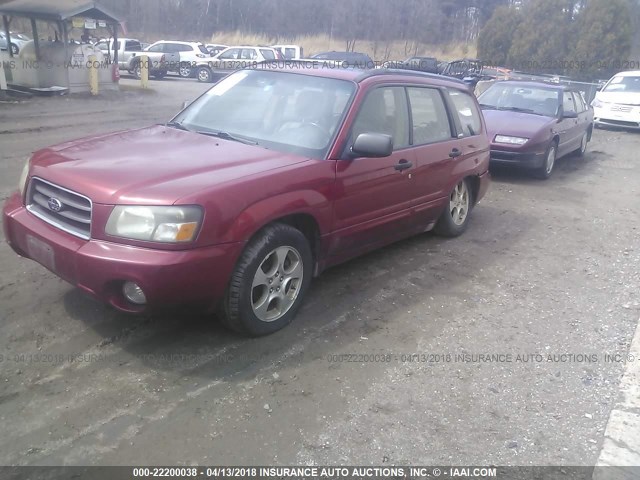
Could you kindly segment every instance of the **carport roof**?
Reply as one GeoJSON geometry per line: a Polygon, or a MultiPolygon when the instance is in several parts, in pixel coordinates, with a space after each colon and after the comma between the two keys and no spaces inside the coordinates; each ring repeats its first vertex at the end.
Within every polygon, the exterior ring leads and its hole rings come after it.
{"type": "Polygon", "coordinates": [[[43,20],[58,21],[66,20],[76,16],[80,16],[97,20],[102,20],[111,23],[120,23],[120,19],[103,7],[97,2],[89,0],[12,0],[5,3],[0,2],[0,15],[6,15],[21,16],[43,20]]]}

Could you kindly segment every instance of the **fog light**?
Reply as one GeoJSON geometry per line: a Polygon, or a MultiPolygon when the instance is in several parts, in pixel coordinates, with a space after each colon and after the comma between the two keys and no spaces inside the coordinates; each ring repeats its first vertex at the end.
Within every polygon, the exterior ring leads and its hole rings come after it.
{"type": "Polygon", "coordinates": [[[135,283],[128,281],[124,283],[122,291],[126,299],[132,303],[138,305],[142,305],[146,304],[146,297],[140,286],[135,283]]]}

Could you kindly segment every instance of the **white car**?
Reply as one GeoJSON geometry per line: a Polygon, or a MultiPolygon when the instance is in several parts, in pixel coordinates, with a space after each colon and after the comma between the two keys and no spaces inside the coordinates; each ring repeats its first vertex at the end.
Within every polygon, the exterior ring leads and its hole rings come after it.
{"type": "Polygon", "coordinates": [[[640,71],[628,71],[619,73],[609,80],[603,88],[597,94],[591,105],[594,107],[594,124],[597,126],[609,126],[626,128],[631,129],[640,129],[640,71]]]}
{"type": "Polygon", "coordinates": [[[165,60],[168,67],[168,71],[178,73],[181,77],[186,78],[193,77],[197,69],[197,65],[211,56],[204,44],[195,42],[169,41],[161,40],[148,47],[145,51],[157,54],[164,54],[165,60]]]}
{"type": "Polygon", "coordinates": [[[272,47],[280,52],[285,60],[298,60],[304,58],[303,48],[297,45],[273,45],[272,47]]]}
{"type": "Polygon", "coordinates": [[[261,62],[279,59],[281,54],[271,47],[233,46],[227,48],[208,61],[202,61],[197,65],[196,76],[200,82],[208,83],[220,78],[234,71],[245,68],[250,68],[261,62]]]}

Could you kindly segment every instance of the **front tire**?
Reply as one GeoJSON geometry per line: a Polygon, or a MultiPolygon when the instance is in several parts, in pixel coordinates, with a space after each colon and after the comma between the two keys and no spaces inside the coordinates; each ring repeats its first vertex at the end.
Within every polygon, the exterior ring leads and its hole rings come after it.
{"type": "Polygon", "coordinates": [[[291,322],[296,315],[311,281],[313,266],[313,256],[307,239],[300,231],[286,224],[273,224],[263,229],[260,234],[249,242],[235,268],[223,304],[223,321],[226,326],[240,333],[252,336],[261,336],[273,333],[283,328],[291,322]]]}
{"type": "Polygon", "coordinates": [[[456,237],[462,234],[467,229],[471,212],[473,205],[472,193],[468,179],[464,178],[458,183],[450,194],[447,206],[441,215],[434,229],[435,233],[442,236],[451,237],[456,237]]]}
{"type": "Polygon", "coordinates": [[[196,76],[199,82],[206,83],[211,83],[213,78],[213,75],[211,69],[207,67],[199,67],[197,71],[196,76]]]}

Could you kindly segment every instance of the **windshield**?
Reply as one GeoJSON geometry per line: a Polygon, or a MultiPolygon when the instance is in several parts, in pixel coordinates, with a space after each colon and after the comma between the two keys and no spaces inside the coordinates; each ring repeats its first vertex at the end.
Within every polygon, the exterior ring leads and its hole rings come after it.
{"type": "Polygon", "coordinates": [[[549,88],[539,87],[525,87],[517,85],[496,83],[481,95],[478,100],[483,109],[511,110],[518,111],[546,116],[556,117],[560,103],[558,90],[549,88]]]}
{"type": "Polygon", "coordinates": [[[627,92],[640,93],[640,76],[629,76],[625,77],[617,76],[611,79],[611,80],[603,90],[605,92],[627,92]]]}
{"type": "Polygon", "coordinates": [[[310,76],[292,73],[254,70],[242,70],[226,77],[172,120],[190,130],[205,133],[224,133],[270,149],[321,159],[325,157],[355,90],[355,85],[348,81],[310,76]]]}

